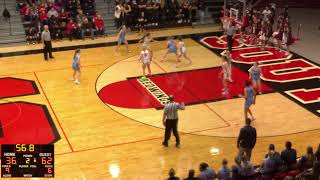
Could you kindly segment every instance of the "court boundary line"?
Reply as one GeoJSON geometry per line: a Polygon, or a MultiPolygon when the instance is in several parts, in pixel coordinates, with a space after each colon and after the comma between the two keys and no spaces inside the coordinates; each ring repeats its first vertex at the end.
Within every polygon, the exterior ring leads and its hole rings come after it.
{"type": "MultiPolygon", "coordinates": [[[[101,149],[105,149],[113,147],[123,146],[124,145],[133,144],[137,143],[150,141],[155,140],[163,139],[164,137],[160,136],[162,137],[157,137],[145,139],[137,140],[138,141],[125,142],[116,144],[112,144],[98,147],[76,150],[72,152],[56,153],[55,155],[59,156],[83,152],[96,150],[101,149]]],[[[225,139],[237,139],[237,137],[229,137],[215,136],[211,136],[203,134],[192,134],[195,133],[202,132],[217,129],[221,129],[226,127],[217,127],[219,128],[207,129],[197,131],[187,132],[188,133],[183,132],[179,132],[179,135],[182,136],[201,136],[218,138],[225,139]]],[[[293,133],[289,134],[275,135],[271,136],[267,136],[257,137],[258,139],[267,138],[281,137],[291,135],[296,135],[304,133],[306,133],[314,131],[319,131],[320,129],[320,128],[316,129],[313,129],[301,132],[293,133]]],[[[163,145],[159,144],[159,148],[160,147],[163,145]]]]}
{"type": "MultiPolygon", "coordinates": [[[[99,149],[103,149],[107,148],[120,146],[130,144],[138,143],[142,142],[156,140],[165,138],[162,136],[160,137],[156,137],[144,139],[133,141],[120,143],[107,145],[98,147],[89,148],[85,149],[75,150],[72,152],[67,152],[54,154],[57,155],[62,155],[76,153],[81,152],[94,150],[99,149]]],[[[201,130],[186,132],[179,132],[179,135],[182,136],[188,135],[193,136],[205,136],[210,137],[212,136],[204,135],[192,134],[194,133],[211,130],[215,129],[219,129],[229,127],[227,126],[222,126],[220,127],[210,128],[201,130]]],[[[235,137],[217,137],[220,138],[237,138],[235,137]]]]}
{"type": "Polygon", "coordinates": [[[36,76],[36,72],[34,72],[34,75],[42,91],[43,95],[44,95],[46,100],[48,104],[48,105],[53,113],[60,127],[62,132],[65,137],[70,149],[71,149],[71,152],[74,152],[74,150],[64,130],[54,110],[45,92],[39,79],[37,75],[36,76]]]}

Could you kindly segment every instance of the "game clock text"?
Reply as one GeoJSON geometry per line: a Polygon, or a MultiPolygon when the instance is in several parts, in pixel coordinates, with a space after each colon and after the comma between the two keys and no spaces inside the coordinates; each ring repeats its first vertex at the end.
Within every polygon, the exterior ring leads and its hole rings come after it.
{"type": "Polygon", "coordinates": [[[25,144],[12,144],[8,145],[1,145],[1,178],[12,177],[54,177],[54,145],[47,145],[25,144]]]}

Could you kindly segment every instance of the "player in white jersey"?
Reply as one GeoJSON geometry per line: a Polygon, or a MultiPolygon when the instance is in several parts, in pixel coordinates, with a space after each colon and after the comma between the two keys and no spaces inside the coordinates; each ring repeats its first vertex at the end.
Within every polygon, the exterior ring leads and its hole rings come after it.
{"type": "Polygon", "coordinates": [[[153,53],[152,49],[150,45],[150,43],[156,41],[152,38],[151,37],[150,33],[146,33],[139,42],[140,43],[142,43],[142,48],[146,48],[145,47],[150,51],[151,55],[151,60],[153,57],[153,53]]]}
{"type": "Polygon", "coordinates": [[[233,82],[232,77],[232,58],[231,54],[229,50],[226,50],[225,54],[224,54],[228,63],[229,67],[228,66],[229,74],[229,80],[228,78],[229,82],[233,82]]]}
{"type": "Polygon", "coordinates": [[[179,60],[180,63],[180,59],[182,56],[189,61],[189,65],[190,64],[192,63],[191,59],[187,56],[187,50],[184,42],[183,41],[182,37],[179,37],[178,39],[177,48],[178,48],[177,52],[179,60]]]}
{"type": "Polygon", "coordinates": [[[258,45],[260,45],[260,47],[263,51],[265,49],[267,41],[266,34],[265,30],[262,30],[260,31],[258,37],[259,35],[259,39],[257,40],[259,40],[258,45]]]}
{"type": "Polygon", "coordinates": [[[151,75],[151,70],[150,66],[152,59],[150,51],[147,47],[143,47],[143,50],[141,51],[139,60],[142,64],[143,76],[145,76],[145,69],[147,66],[148,71],[148,75],[151,75]]]}
{"type": "Polygon", "coordinates": [[[222,92],[223,90],[222,94],[224,95],[228,94],[228,81],[229,83],[231,78],[230,73],[231,72],[230,67],[231,67],[228,62],[227,57],[223,56],[222,57],[222,64],[221,66],[222,70],[220,74],[220,75],[222,79],[223,87],[222,92]]]}

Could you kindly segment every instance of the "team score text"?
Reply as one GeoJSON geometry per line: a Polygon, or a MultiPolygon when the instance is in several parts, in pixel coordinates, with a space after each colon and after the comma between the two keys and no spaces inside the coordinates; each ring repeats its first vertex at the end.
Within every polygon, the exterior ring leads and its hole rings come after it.
{"type": "Polygon", "coordinates": [[[46,165],[52,165],[52,157],[42,157],[41,160],[41,164],[46,165]]]}
{"type": "Polygon", "coordinates": [[[6,157],[6,164],[8,165],[12,164],[10,165],[16,165],[17,164],[16,157],[6,157]]]}

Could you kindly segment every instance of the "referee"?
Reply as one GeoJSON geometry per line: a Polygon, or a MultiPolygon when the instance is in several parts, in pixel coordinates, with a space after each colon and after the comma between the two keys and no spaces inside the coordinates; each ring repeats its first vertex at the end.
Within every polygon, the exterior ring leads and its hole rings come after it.
{"type": "Polygon", "coordinates": [[[230,22],[230,23],[227,29],[227,44],[229,52],[233,52],[232,51],[233,37],[235,33],[235,22],[230,22]]]}
{"type": "Polygon", "coordinates": [[[185,105],[184,103],[180,103],[174,102],[174,97],[175,96],[171,95],[169,97],[169,102],[165,105],[164,109],[163,120],[163,124],[165,127],[165,138],[163,143],[162,144],[166,147],[168,147],[168,142],[170,138],[171,134],[171,129],[176,139],[176,147],[179,148],[180,146],[180,140],[177,128],[178,122],[178,109],[183,110],[185,109],[185,105]]]}
{"type": "Polygon", "coordinates": [[[44,47],[44,58],[47,62],[48,60],[48,52],[49,54],[49,58],[55,58],[52,55],[52,46],[50,33],[49,29],[47,25],[46,26],[45,24],[44,29],[41,35],[41,39],[44,47]]]}

